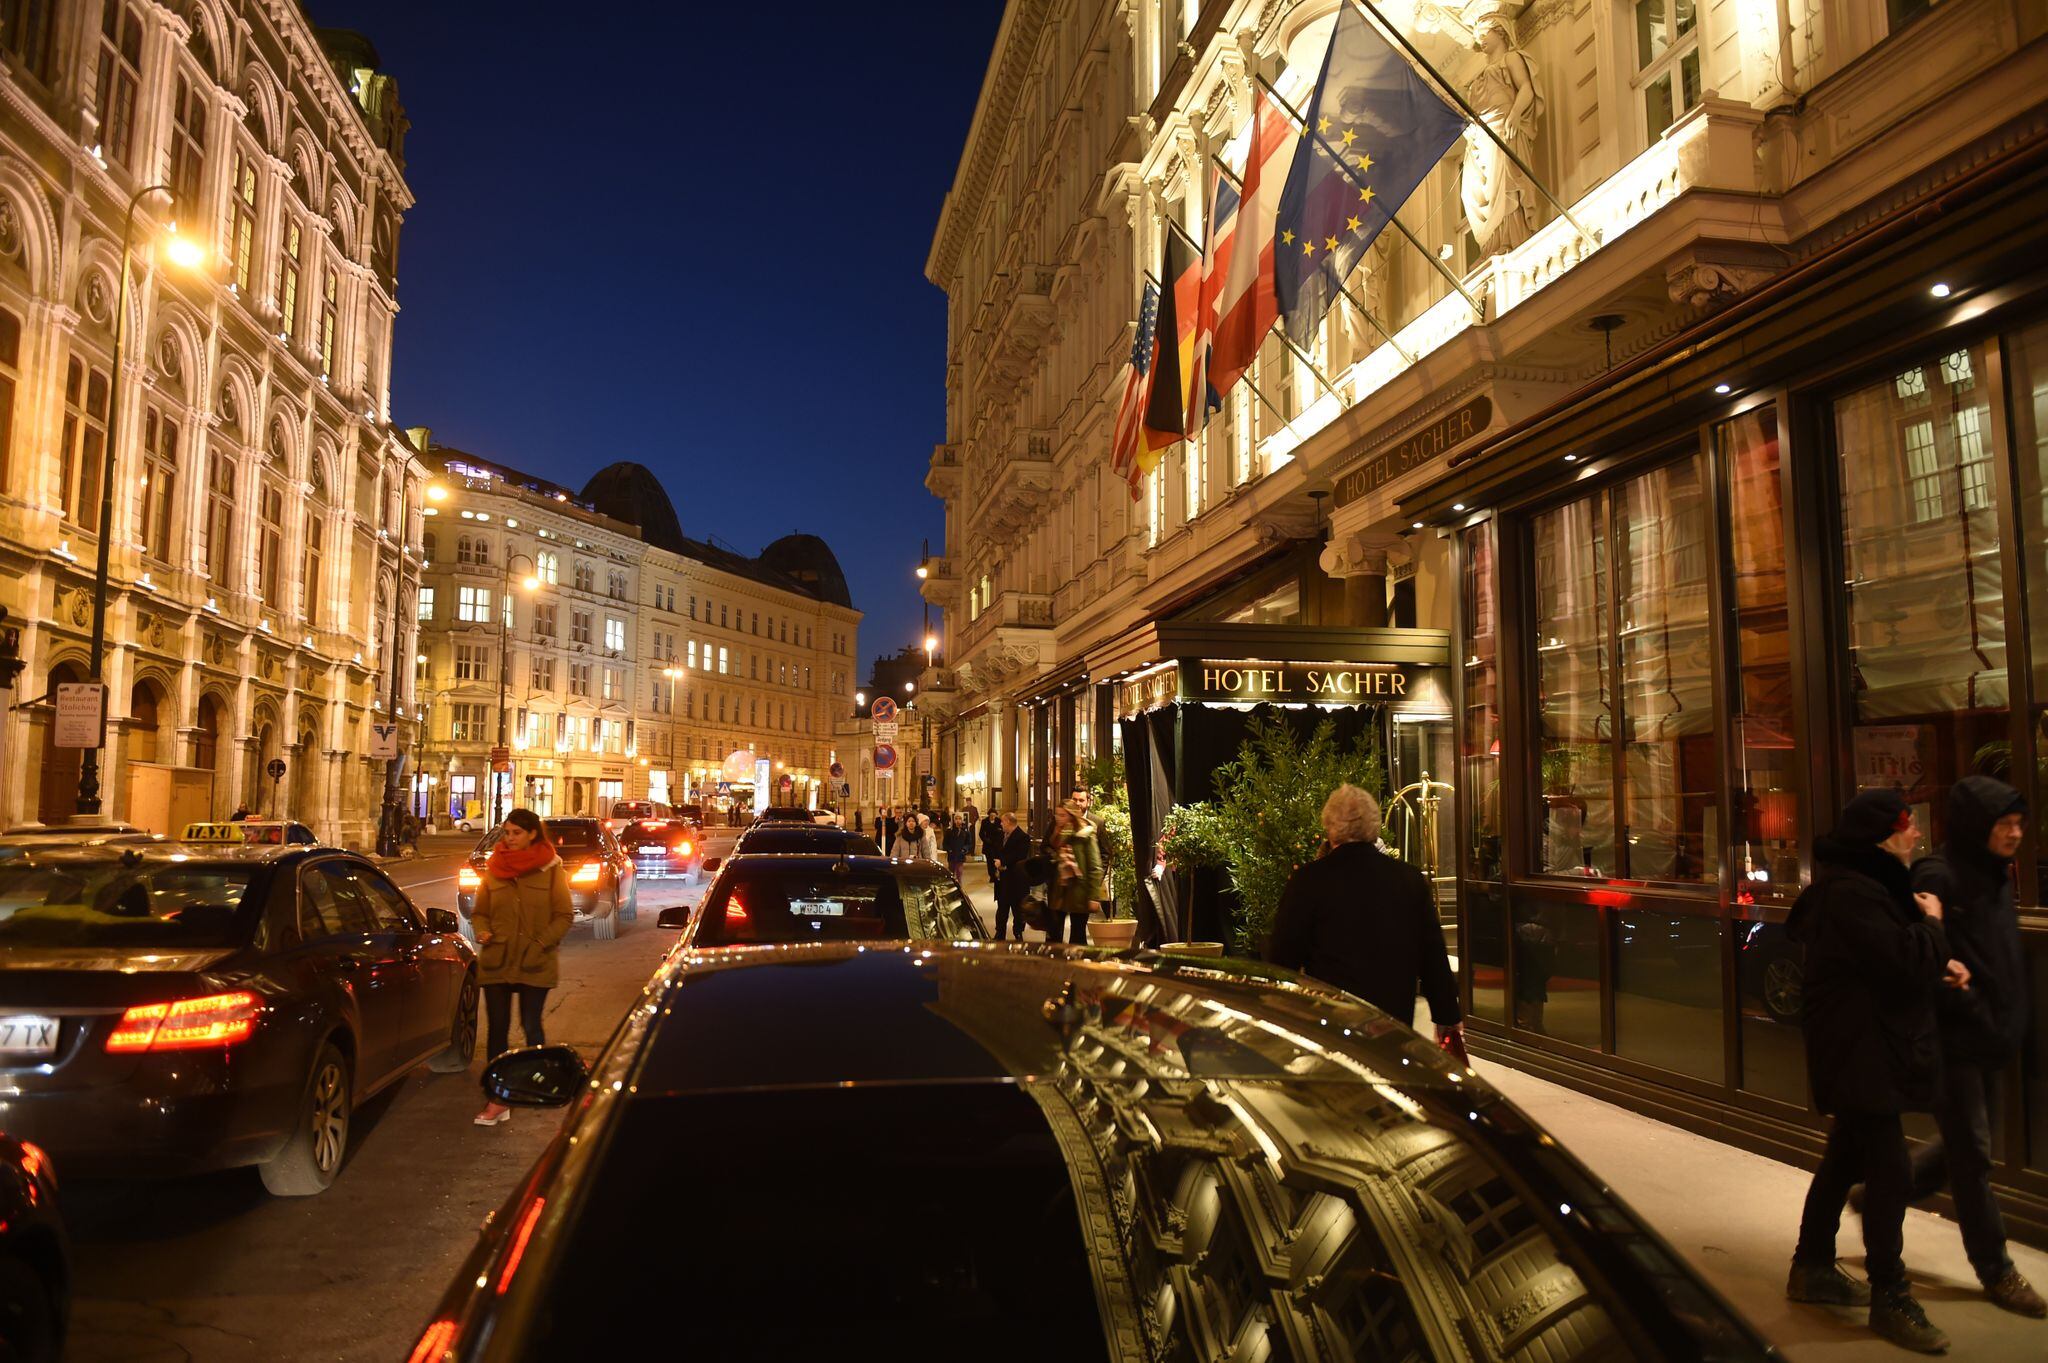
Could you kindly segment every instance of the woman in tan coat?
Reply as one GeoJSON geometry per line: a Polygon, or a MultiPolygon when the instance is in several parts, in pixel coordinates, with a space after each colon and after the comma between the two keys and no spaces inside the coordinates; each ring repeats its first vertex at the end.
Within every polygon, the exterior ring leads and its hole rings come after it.
{"type": "MultiPolygon", "coordinates": [[[[492,1059],[509,1049],[511,1012],[516,1000],[526,1045],[545,1045],[542,1021],[546,994],[558,981],[558,948],[573,923],[574,914],[567,872],[546,834],[541,819],[530,810],[521,807],[507,814],[498,842],[487,861],[471,917],[479,947],[479,976],[486,1004],[488,1053],[492,1059]]],[[[492,1102],[474,1120],[479,1125],[494,1126],[510,1119],[510,1108],[492,1102]]]]}

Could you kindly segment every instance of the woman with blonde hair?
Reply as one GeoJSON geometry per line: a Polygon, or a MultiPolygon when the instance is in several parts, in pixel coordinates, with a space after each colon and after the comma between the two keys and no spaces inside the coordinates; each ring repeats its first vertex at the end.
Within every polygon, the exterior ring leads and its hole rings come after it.
{"type": "Polygon", "coordinates": [[[1087,824],[1073,807],[1065,804],[1054,811],[1052,828],[1042,849],[1053,870],[1048,890],[1046,941],[1085,944],[1087,919],[1100,905],[1104,893],[1100,856],[1091,824],[1087,824]]]}

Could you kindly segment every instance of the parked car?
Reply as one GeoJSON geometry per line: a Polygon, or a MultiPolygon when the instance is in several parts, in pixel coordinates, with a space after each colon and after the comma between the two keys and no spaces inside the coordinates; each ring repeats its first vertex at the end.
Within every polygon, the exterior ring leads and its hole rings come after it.
{"type": "Polygon", "coordinates": [[[671,953],[591,1069],[568,1046],[512,1051],[487,1067],[485,1089],[506,1104],[570,1108],[556,1138],[482,1234],[427,1323],[415,1358],[478,1360],[632,1356],[687,1321],[694,1347],[711,1357],[952,1359],[1383,1358],[1766,1360],[1773,1352],[1647,1225],[1536,1124],[1433,1044],[1365,1003],[1259,966],[1020,944],[829,940],[671,953]]]}
{"type": "Polygon", "coordinates": [[[308,826],[295,821],[247,819],[243,820],[209,821],[186,824],[178,840],[189,843],[210,843],[243,844],[256,846],[309,845],[317,844],[319,840],[308,826]]]}
{"type": "Polygon", "coordinates": [[[737,854],[722,863],[698,913],[684,905],[662,910],[658,926],[685,929],[685,948],[752,943],[871,939],[978,940],[988,935],[966,895],[943,869],[933,864],[896,862],[873,853],[856,855],[834,849],[825,853],[737,854]]]}
{"type": "Polygon", "coordinates": [[[71,1275],[68,1241],[59,1212],[56,1177],[49,1155],[31,1143],[0,1132],[0,1358],[10,1363],[57,1363],[62,1355],[69,1310],[71,1275]]]}
{"type": "MultiPolygon", "coordinates": [[[[554,844],[568,872],[577,923],[590,922],[595,938],[608,940],[616,937],[619,921],[637,916],[637,876],[634,861],[605,820],[589,817],[544,818],[548,840],[554,844]]],[[[458,907],[466,935],[484,868],[502,830],[502,824],[485,835],[474,848],[467,864],[458,871],[458,907]]]]}
{"type": "Polygon", "coordinates": [[[687,803],[675,807],[674,816],[700,831],[704,826],[704,812],[701,804],[687,803]]]}
{"type": "Polygon", "coordinates": [[[669,878],[696,879],[704,862],[700,833],[683,820],[667,818],[649,818],[630,823],[618,836],[620,844],[633,859],[636,870],[636,880],[669,878]]]}
{"type": "Polygon", "coordinates": [[[671,817],[672,812],[670,806],[663,802],[647,800],[622,800],[613,802],[607,821],[615,833],[623,831],[625,827],[636,821],[657,818],[665,819],[671,817]]]}
{"type": "Polygon", "coordinates": [[[1736,937],[1739,990],[1746,1010],[1756,1004],[1770,1019],[1793,1026],[1800,1026],[1803,1003],[1804,947],[1790,938],[1782,922],[1754,921],[1738,926],[1736,937]]]}
{"type": "Polygon", "coordinates": [[[761,810],[755,817],[755,822],[790,822],[808,824],[813,823],[813,811],[806,808],[777,806],[771,805],[761,810]]]}
{"type": "Polygon", "coordinates": [[[474,1049],[478,998],[474,956],[447,910],[419,911],[376,865],[352,852],[299,846],[203,848],[172,842],[153,847],[55,848],[20,853],[0,862],[0,1107],[11,1132],[48,1150],[69,1173],[177,1173],[254,1164],[276,1195],[317,1194],[333,1181],[346,1155],[355,1106],[423,1062],[442,1072],[466,1069],[474,1049]]]}
{"type": "Polygon", "coordinates": [[[808,852],[835,853],[843,850],[847,855],[882,855],[882,850],[871,836],[834,827],[813,824],[777,821],[756,824],[740,833],[732,850],[733,855],[744,853],[808,852]]]}
{"type": "Polygon", "coordinates": [[[27,847],[68,845],[77,846],[95,846],[141,844],[166,841],[165,836],[130,824],[109,823],[96,825],[53,825],[33,824],[17,826],[0,835],[0,848],[15,846],[27,847]]]}

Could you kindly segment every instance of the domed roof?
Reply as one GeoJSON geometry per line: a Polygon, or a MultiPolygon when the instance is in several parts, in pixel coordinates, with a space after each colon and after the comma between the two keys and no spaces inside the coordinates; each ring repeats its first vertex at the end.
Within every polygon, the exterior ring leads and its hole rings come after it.
{"type": "Polygon", "coordinates": [[[853,604],[844,574],[833,552],[822,539],[814,535],[797,533],[785,536],[768,545],[757,559],[764,566],[794,580],[823,601],[850,609],[853,604]]]}
{"type": "Polygon", "coordinates": [[[636,462],[615,462],[594,474],[585,485],[580,497],[605,516],[639,526],[646,542],[678,554],[690,554],[676,512],[662,484],[650,470],[636,462]]]}

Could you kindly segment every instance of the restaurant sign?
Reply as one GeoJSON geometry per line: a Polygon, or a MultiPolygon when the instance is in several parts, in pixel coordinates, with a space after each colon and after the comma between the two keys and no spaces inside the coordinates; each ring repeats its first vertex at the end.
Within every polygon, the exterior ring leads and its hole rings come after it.
{"type": "Polygon", "coordinates": [[[1349,704],[1405,701],[1416,689],[1420,668],[1396,664],[1360,664],[1314,661],[1309,662],[1184,660],[1180,664],[1179,699],[1190,701],[1349,704]]]}
{"type": "Polygon", "coordinates": [[[1493,413],[1490,397],[1479,395],[1340,476],[1335,484],[1334,503],[1341,509],[1484,432],[1491,424],[1493,413]]]}

